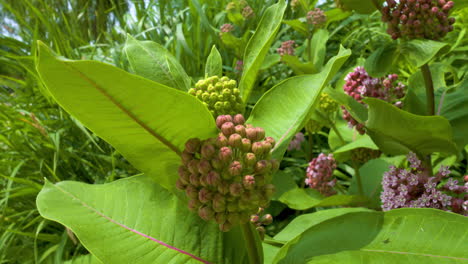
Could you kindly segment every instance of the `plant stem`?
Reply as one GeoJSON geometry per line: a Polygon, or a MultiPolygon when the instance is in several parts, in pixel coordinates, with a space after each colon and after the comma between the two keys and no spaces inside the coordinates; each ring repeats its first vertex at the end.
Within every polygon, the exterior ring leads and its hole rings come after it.
{"type": "Polygon", "coordinates": [[[311,50],[311,45],[312,33],[309,34],[307,49],[308,60],[310,63],[312,59],[311,50]]]}
{"type": "Polygon", "coordinates": [[[251,223],[249,222],[247,223],[241,225],[241,226],[245,241],[249,259],[250,264],[263,264],[262,258],[259,253],[263,251],[263,250],[264,249],[256,247],[259,245],[256,243],[255,235],[257,235],[253,233],[253,229],[250,227],[251,223]]]}
{"type": "Polygon", "coordinates": [[[340,140],[341,144],[345,145],[344,144],[346,143],[344,139],[339,131],[336,127],[335,123],[330,121],[330,125],[332,129],[337,135],[340,140]]]}
{"type": "Polygon", "coordinates": [[[363,190],[362,183],[359,171],[359,167],[356,162],[353,162],[353,166],[355,173],[356,180],[358,187],[358,191],[359,195],[363,196],[363,190]]]}
{"type": "Polygon", "coordinates": [[[429,115],[435,115],[435,108],[434,91],[434,87],[431,73],[428,65],[426,62],[421,68],[422,73],[424,78],[426,89],[427,109],[428,116],[429,115]]]}

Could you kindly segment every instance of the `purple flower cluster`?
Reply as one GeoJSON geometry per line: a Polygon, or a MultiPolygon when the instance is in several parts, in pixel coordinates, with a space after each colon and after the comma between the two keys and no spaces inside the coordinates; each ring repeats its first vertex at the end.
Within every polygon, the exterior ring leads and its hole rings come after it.
{"type": "Polygon", "coordinates": [[[279,167],[279,162],[271,158],[271,150],[275,144],[275,140],[270,137],[265,137],[265,132],[262,128],[245,125],[245,119],[240,113],[234,116],[228,115],[217,116],[216,123],[220,131],[217,138],[211,138],[204,140],[196,138],[189,139],[181,156],[182,164],[178,169],[179,178],[176,183],[177,188],[184,191],[189,200],[188,205],[189,209],[198,213],[201,218],[207,221],[215,221],[219,226],[220,230],[227,231],[236,225],[248,222],[251,215],[256,213],[259,207],[267,206],[274,191],[274,185],[270,184],[273,174],[279,167]]]}
{"type": "Polygon", "coordinates": [[[294,55],[295,51],[294,45],[295,47],[295,41],[293,40],[289,40],[287,41],[282,42],[281,47],[277,49],[277,51],[281,56],[288,55],[294,55]]]}
{"type": "Polygon", "coordinates": [[[321,193],[326,196],[332,195],[336,193],[333,188],[336,182],[336,179],[332,179],[334,170],[337,166],[336,160],[334,159],[333,154],[326,155],[322,152],[318,157],[313,159],[310,163],[306,171],[306,177],[305,182],[310,188],[318,190],[321,193]]]}
{"type": "Polygon", "coordinates": [[[450,173],[449,167],[441,166],[438,172],[435,176],[429,176],[426,170],[422,167],[422,163],[414,153],[410,152],[407,157],[410,169],[398,168],[392,165],[389,171],[385,172],[382,182],[383,190],[381,194],[382,208],[385,211],[398,208],[410,207],[417,208],[436,208],[466,215],[468,211],[466,207],[468,197],[467,193],[468,189],[468,185],[459,186],[458,181],[451,178],[443,185],[439,187],[441,180],[448,177],[450,173]],[[441,191],[451,192],[451,196],[441,191]],[[457,197],[464,194],[463,198],[457,197]]]}
{"type": "Polygon", "coordinates": [[[288,146],[288,151],[297,150],[301,150],[301,145],[305,140],[304,134],[301,132],[300,132],[296,134],[290,142],[288,146]]]}
{"type": "MultiPolygon", "coordinates": [[[[362,100],[365,97],[372,97],[381,99],[391,103],[398,107],[402,107],[402,102],[398,100],[405,96],[405,86],[400,82],[397,83],[398,75],[394,74],[390,74],[385,78],[373,78],[366,72],[364,68],[359,66],[352,72],[347,75],[345,79],[346,82],[343,88],[346,93],[362,104],[364,104],[362,100]]],[[[356,130],[361,134],[365,134],[364,125],[355,120],[347,110],[342,105],[343,117],[347,122],[350,127],[356,127],[356,130]]]]}
{"type": "Polygon", "coordinates": [[[307,15],[306,20],[307,18],[307,23],[313,25],[317,26],[321,26],[326,23],[327,18],[324,12],[324,11],[319,8],[315,8],[315,9],[308,12],[307,15]]]}
{"type": "Polygon", "coordinates": [[[398,2],[394,0],[386,0],[387,5],[382,8],[382,21],[387,22],[388,26],[387,32],[395,39],[402,37],[410,39],[419,38],[423,38],[436,40],[442,38],[449,32],[453,30],[453,25],[455,21],[454,17],[449,17],[449,13],[454,5],[454,1],[438,0],[399,0],[398,2]]]}

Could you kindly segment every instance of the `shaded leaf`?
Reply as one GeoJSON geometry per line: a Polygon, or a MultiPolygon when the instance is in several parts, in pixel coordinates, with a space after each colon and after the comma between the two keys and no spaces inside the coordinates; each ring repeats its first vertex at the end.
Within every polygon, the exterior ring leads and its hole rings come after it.
{"type": "Polygon", "coordinates": [[[191,82],[189,77],[183,68],[175,57],[161,45],[152,41],[139,41],[128,34],[124,50],[127,58],[134,73],[151,80],[186,92],[190,87],[191,82]]]}
{"type": "Polygon", "coordinates": [[[270,47],[278,30],[279,30],[286,5],[285,0],[279,0],[279,2],[267,8],[264,13],[254,34],[249,41],[246,48],[243,61],[244,63],[244,70],[239,84],[239,88],[244,102],[248,102],[252,90],[259,70],[270,47]]]}
{"type": "Polygon", "coordinates": [[[468,263],[468,254],[466,250],[468,239],[465,232],[459,232],[468,228],[468,221],[466,217],[434,209],[414,209],[407,208],[384,212],[357,212],[345,214],[328,220],[313,226],[283,246],[275,258],[274,263],[307,263],[311,264],[328,263],[385,263],[419,263],[423,264],[430,263],[468,263]],[[329,241],[339,241],[339,243],[333,243],[329,241]]]}
{"type": "Polygon", "coordinates": [[[286,204],[289,208],[297,210],[306,210],[315,207],[342,206],[348,206],[361,205],[367,201],[366,197],[355,195],[344,195],[340,194],[334,195],[328,197],[324,197],[317,191],[313,189],[307,189],[297,188],[286,192],[278,200],[286,204]]]}
{"type": "Polygon", "coordinates": [[[389,73],[394,61],[398,58],[397,50],[397,46],[395,42],[391,42],[384,46],[379,48],[372,53],[367,59],[364,66],[369,75],[375,78],[382,77],[389,73]]]}

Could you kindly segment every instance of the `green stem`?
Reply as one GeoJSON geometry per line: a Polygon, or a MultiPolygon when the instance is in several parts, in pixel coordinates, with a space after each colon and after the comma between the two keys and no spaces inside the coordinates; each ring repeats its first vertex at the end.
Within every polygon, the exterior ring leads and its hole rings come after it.
{"type": "Polygon", "coordinates": [[[312,60],[311,49],[311,45],[312,33],[309,33],[308,43],[307,48],[308,61],[311,62],[312,60]]]}
{"type": "Polygon", "coordinates": [[[259,255],[263,252],[263,248],[258,248],[258,244],[256,242],[254,231],[251,227],[251,223],[249,222],[247,223],[241,225],[241,226],[248,254],[250,264],[261,264],[263,263],[262,256],[259,255]]]}
{"type": "Polygon", "coordinates": [[[336,127],[335,123],[330,121],[330,125],[332,129],[337,135],[340,140],[341,144],[344,145],[346,143],[344,139],[339,131],[336,127]]]}
{"type": "Polygon", "coordinates": [[[434,91],[434,87],[431,72],[429,67],[427,63],[421,67],[421,70],[423,75],[426,88],[427,109],[428,116],[429,115],[435,115],[435,108],[434,91]]]}
{"type": "Polygon", "coordinates": [[[355,175],[358,187],[358,191],[359,195],[363,196],[363,190],[362,183],[359,171],[359,167],[356,162],[353,162],[353,166],[355,173],[355,175]]]}

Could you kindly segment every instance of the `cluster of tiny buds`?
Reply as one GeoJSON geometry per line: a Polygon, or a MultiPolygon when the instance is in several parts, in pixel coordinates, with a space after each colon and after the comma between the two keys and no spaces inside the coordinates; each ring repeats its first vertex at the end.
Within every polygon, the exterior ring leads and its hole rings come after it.
{"type": "Polygon", "coordinates": [[[310,163],[306,171],[306,177],[305,182],[310,188],[318,190],[322,195],[329,196],[335,194],[336,192],[333,188],[336,183],[336,179],[333,179],[333,172],[337,167],[337,163],[332,154],[327,155],[321,152],[318,157],[314,158],[310,163]]]}
{"type": "Polygon", "coordinates": [[[449,13],[454,5],[454,1],[438,0],[399,0],[398,2],[394,0],[386,0],[387,5],[382,8],[382,20],[388,24],[388,27],[387,31],[393,39],[397,39],[401,37],[409,39],[422,38],[436,40],[445,36],[448,32],[452,31],[455,18],[449,17],[449,13]]]}
{"type": "Polygon", "coordinates": [[[327,19],[326,15],[325,15],[324,11],[319,8],[315,8],[315,9],[308,12],[307,15],[306,19],[308,24],[316,26],[320,26],[324,25],[327,19]]]}
{"type": "Polygon", "coordinates": [[[196,97],[206,105],[214,117],[225,114],[234,114],[243,112],[243,108],[244,108],[242,100],[240,96],[240,91],[237,87],[237,82],[228,78],[229,77],[224,76],[220,78],[217,76],[212,76],[196,82],[195,88],[189,89],[188,93],[196,97]]]}
{"type": "Polygon", "coordinates": [[[337,109],[339,105],[339,104],[326,93],[321,93],[320,96],[319,106],[319,110],[323,112],[325,114],[330,114],[334,113],[337,109]]]}
{"type": "Polygon", "coordinates": [[[299,133],[296,133],[292,140],[290,142],[288,146],[288,151],[296,150],[299,151],[301,150],[302,141],[303,142],[305,141],[305,137],[303,133],[301,132],[297,132],[299,133]]]}
{"type": "Polygon", "coordinates": [[[300,0],[293,0],[290,2],[291,8],[294,12],[298,10],[300,6],[300,0]]]}
{"type": "Polygon", "coordinates": [[[255,17],[255,14],[253,10],[250,6],[245,6],[242,10],[242,16],[246,19],[251,19],[251,18],[255,17]]]}
{"type": "Polygon", "coordinates": [[[251,216],[250,221],[256,228],[256,229],[259,233],[261,239],[263,240],[265,235],[266,230],[265,230],[264,226],[271,224],[273,221],[272,215],[268,214],[264,214],[264,208],[260,207],[259,208],[256,214],[252,215],[251,216]]]}
{"type": "MultiPolygon", "coordinates": [[[[346,93],[362,104],[365,103],[361,100],[365,97],[371,97],[381,99],[393,104],[398,107],[402,108],[402,103],[400,99],[404,97],[405,93],[405,86],[401,82],[397,82],[398,75],[394,74],[391,74],[386,77],[378,78],[373,78],[366,72],[364,68],[359,66],[352,72],[347,75],[345,79],[345,84],[343,88],[346,93]]],[[[365,133],[364,125],[355,120],[347,110],[342,105],[343,115],[343,119],[345,119],[350,127],[355,127],[357,131],[361,134],[365,133]]]]}
{"type": "Polygon", "coordinates": [[[369,149],[371,148],[360,147],[362,148],[358,148],[351,150],[351,160],[360,164],[364,164],[373,159],[379,158],[378,157],[383,153],[379,150],[369,149]]]}
{"type": "Polygon", "coordinates": [[[290,40],[282,42],[281,46],[277,50],[278,54],[280,54],[280,56],[289,55],[293,56],[295,52],[295,41],[293,40],[290,40]]]}
{"type": "Polygon", "coordinates": [[[225,24],[223,24],[220,28],[220,35],[234,31],[235,29],[234,25],[227,23],[225,24]]]}
{"type": "Polygon", "coordinates": [[[468,213],[468,182],[463,185],[458,185],[458,180],[449,177],[450,171],[447,166],[441,166],[437,174],[432,176],[423,168],[421,160],[414,153],[410,152],[407,157],[409,165],[409,169],[399,168],[391,166],[389,171],[385,172],[382,182],[383,190],[381,194],[382,208],[385,211],[393,209],[406,207],[423,208],[433,208],[445,210],[465,215],[468,213]],[[439,186],[443,178],[448,178],[445,184],[439,186]]]}
{"type": "Polygon", "coordinates": [[[271,151],[275,144],[275,140],[270,137],[265,137],[265,131],[261,128],[245,125],[245,119],[241,114],[233,115],[220,115],[216,120],[216,124],[220,131],[217,137],[201,140],[196,138],[188,140],[182,155],[182,164],[179,169],[179,178],[176,183],[177,189],[184,190],[189,200],[189,209],[198,213],[201,218],[207,221],[216,221],[221,231],[228,231],[235,225],[248,222],[251,215],[256,213],[259,207],[267,207],[270,199],[274,192],[274,186],[270,184],[273,174],[279,167],[279,162],[271,158],[271,151]]]}

